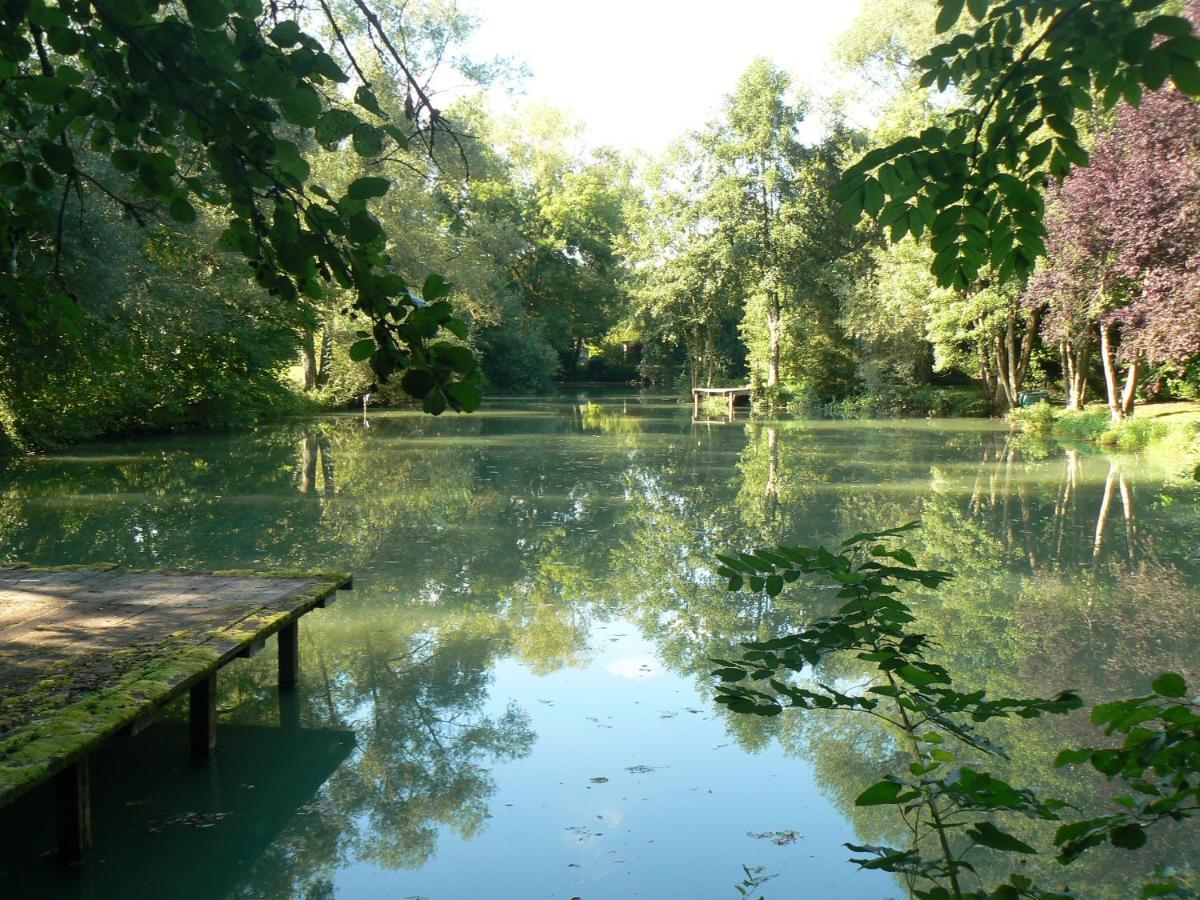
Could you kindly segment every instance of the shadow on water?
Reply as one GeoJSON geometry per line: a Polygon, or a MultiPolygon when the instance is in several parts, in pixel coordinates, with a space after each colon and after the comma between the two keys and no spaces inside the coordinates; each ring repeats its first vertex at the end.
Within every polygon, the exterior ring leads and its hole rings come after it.
{"type": "Polygon", "coordinates": [[[93,814],[98,825],[93,856],[79,872],[46,863],[54,848],[54,826],[49,813],[53,803],[46,786],[20,799],[0,821],[0,838],[5,848],[1,878],[25,897],[142,897],[211,898],[227,896],[242,884],[249,866],[274,864],[276,881],[293,877],[284,860],[269,860],[269,849],[293,818],[319,816],[321,786],[354,752],[354,732],[346,729],[291,729],[251,726],[223,726],[217,754],[205,765],[187,759],[188,737],[185,725],[166,723],[153,726],[135,739],[114,741],[93,756],[93,814]]]}

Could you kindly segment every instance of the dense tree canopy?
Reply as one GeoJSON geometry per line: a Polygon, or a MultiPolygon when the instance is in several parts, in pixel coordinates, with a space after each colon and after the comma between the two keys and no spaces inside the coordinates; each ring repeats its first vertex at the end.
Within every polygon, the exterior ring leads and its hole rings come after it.
{"type": "Polygon", "coordinates": [[[587,145],[582,125],[565,112],[529,103],[497,112],[483,90],[518,83],[519,65],[471,58],[463,49],[475,23],[452,4],[350,1],[301,7],[143,3],[91,6],[33,1],[6,9],[0,85],[0,427],[8,444],[36,444],[109,431],[242,421],[310,401],[334,405],[418,397],[428,411],[474,408],[482,391],[543,391],[557,379],[603,378],[680,388],[753,381],[772,406],[929,412],[1014,407],[1029,387],[1054,389],[1061,375],[1070,407],[1106,385],[1118,415],[1137,394],[1200,392],[1193,264],[1196,39],[1176,2],[964,2],[936,0],[867,3],[835,49],[840,89],[829,97],[795,81],[778,61],[755,59],[703,125],[655,159],[587,145]],[[443,102],[436,90],[447,64],[468,87],[443,102]],[[983,398],[982,406],[937,399],[948,385],[983,398]]]}

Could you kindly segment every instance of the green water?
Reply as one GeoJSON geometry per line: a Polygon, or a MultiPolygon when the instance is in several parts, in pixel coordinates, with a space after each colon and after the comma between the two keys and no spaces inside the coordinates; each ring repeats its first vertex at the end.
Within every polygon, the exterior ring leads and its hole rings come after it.
{"type": "MultiPolygon", "coordinates": [[[[964,685],[1038,694],[1074,686],[1090,701],[1141,690],[1162,669],[1197,673],[1200,506],[1178,459],[1124,457],[1014,441],[1003,427],[978,421],[691,423],[689,407],[650,397],[567,397],[549,402],[493,403],[477,416],[435,419],[409,414],[328,417],[241,434],[124,440],[21,461],[0,475],[0,556],[46,564],[106,560],[134,566],[306,568],[354,571],[356,589],[302,621],[302,684],[297,701],[280,710],[270,652],[222,671],[220,753],[210,766],[191,765],[179,717],[111,746],[95,761],[97,853],[81,872],[62,872],[46,855],[54,840],[44,791],[0,814],[3,896],[409,898],[734,898],[746,864],[776,875],[753,896],[871,898],[904,894],[889,876],[855,871],[841,843],[903,840],[885,811],[854,809],[853,796],[902,759],[889,739],[858,719],[732,716],[713,707],[707,660],[754,636],[779,632],[828,608],[826,596],[787,596],[773,603],[727,594],[712,573],[715,552],[776,541],[835,542],[853,531],[921,518],[925,526],[909,545],[922,562],[959,573],[941,596],[920,602],[921,615],[964,685]]],[[[1057,749],[1093,738],[1083,717],[1014,725],[1003,773],[1085,806],[1101,790],[1085,774],[1048,772],[1057,749]]],[[[1166,833],[1139,857],[1094,855],[1068,873],[1080,896],[1123,896],[1136,870],[1200,862],[1192,832],[1166,833]]]]}

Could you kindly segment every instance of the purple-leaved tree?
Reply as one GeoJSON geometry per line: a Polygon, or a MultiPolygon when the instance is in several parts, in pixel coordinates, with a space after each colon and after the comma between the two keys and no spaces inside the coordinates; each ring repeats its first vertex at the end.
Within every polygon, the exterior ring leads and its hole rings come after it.
{"type": "Polygon", "coordinates": [[[1061,347],[1069,408],[1080,409],[1085,399],[1088,362],[1098,347],[1106,384],[1108,405],[1114,422],[1131,414],[1139,375],[1144,367],[1187,362],[1200,354],[1200,104],[1171,88],[1146,93],[1138,107],[1121,107],[1112,130],[1098,138],[1089,167],[1076,169],[1051,196],[1052,207],[1047,217],[1047,257],[1027,286],[1025,303],[1044,310],[1043,335],[1061,347]]]}

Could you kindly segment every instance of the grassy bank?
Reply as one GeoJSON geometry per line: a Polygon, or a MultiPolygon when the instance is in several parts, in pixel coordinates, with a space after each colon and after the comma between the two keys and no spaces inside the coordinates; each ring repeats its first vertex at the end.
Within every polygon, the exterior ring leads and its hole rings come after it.
{"type": "Polygon", "coordinates": [[[1010,419],[1027,433],[1077,441],[1091,442],[1124,450],[1140,450],[1152,445],[1193,454],[1200,446],[1200,403],[1188,401],[1141,405],[1135,408],[1133,417],[1114,424],[1105,405],[1093,405],[1080,412],[1069,412],[1041,403],[1012,413],[1010,419]]]}

